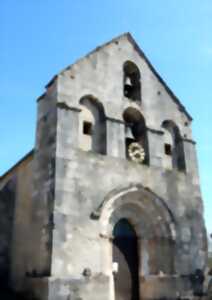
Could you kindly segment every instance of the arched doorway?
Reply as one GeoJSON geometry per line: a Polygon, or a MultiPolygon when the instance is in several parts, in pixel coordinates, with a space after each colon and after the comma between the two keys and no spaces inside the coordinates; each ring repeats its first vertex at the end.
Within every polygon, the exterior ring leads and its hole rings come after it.
{"type": "Polygon", "coordinates": [[[144,299],[153,299],[165,297],[167,290],[163,288],[165,282],[160,278],[163,276],[168,280],[168,278],[176,278],[176,263],[178,259],[178,254],[176,244],[178,237],[178,233],[174,217],[165,200],[158,196],[149,189],[145,188],[142,185],[138,184],[119,190],[114,190],[114,194],[110,193],[95,212],[96,216],[100,216],[103,258],[103,267],[110,275],[111,299],[120,300],[132,300],[141,298],[144,299]],[[127,246],[129,243],[131,246],[129,252],[127,246]],[[135,258],[134,263],[130,258],[135,258]],[[131,276],[136,273],[136,277],[131,276]]]}
{"type": "Polygon", "coordinates": [[[139,269],[138,246],[138,241],[136,233],[134,229],[127,219],[120,219],[115,225],[113,231],[113,254],[114,278],[115,296],[115,300],[139,300],[139,269]]]}

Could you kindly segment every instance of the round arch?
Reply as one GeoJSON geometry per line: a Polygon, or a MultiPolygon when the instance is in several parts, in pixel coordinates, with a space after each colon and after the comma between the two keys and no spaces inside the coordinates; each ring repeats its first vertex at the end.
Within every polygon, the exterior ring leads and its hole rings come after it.
{"type": "MultiPolygon", "coordinates": [[[[140,276],[152,275],[156,275],[161,272],[165,274],[175,274],[175,254],[176,228],[174,218],[165,201],[159,197],[150,190],[140,185],[134,185],[124,189],[110,193],[105,199],[98,210],[100,225],[100,234],[104,239],[104,248],[106,245],[105,240],[112,241],[114,228],[120,219],[126,219],[133,227],[136,233],[139,243],[139,272],[140,276]]],[[[110,245],[108,243],[108,251],[107,253],[103,250],[107,256],[113,257],[111,255],[110,245]]],[[[107,268],[109,268],[110,261],[107,260],[107,268]]]]}
{"type": "MultiPolygon", "coordinates": [[[[166,203],[162,198],[158,196],[148,188],[143,187],[140,183],[136,185],[132,185],[126,188],[123,188],[119,190],[115,190],[109,193],[105,198],[102,203],[99,207],[95,212],[98,217],[100,221],[101,227],[101,234],[111,236],[113,227],[119,218],[121,213],[123,218],[126,216],[129,219],[133,226],[135,226],[137,234],[140,237],[144,231],[140,228],[139,219],[141,222],[139,215],[141,213],[147,216],[143,216],[149,219],[148,224],[154,227],[158,225],[162,226],[161,231],[161,235],[165,235],[170,238],[174,240],[176,239],[176,233],[174,217],[166,203]],[[154,216],[158,216],[158,218],[149,218],[154,216]]],[[[159,232],[156,229],[155,233],[159,232]]]]}
{"type": "Polygon", "coordinates": [[[84,96],[79,100],[79,104],[87,107],[88,106],[90,105],[88,104],[95,106],[98,110],[100,114],[100,117],[104,118],[105,116],[105,112],[103,104],[94,96],[90,94],[84,96]]]}
{"type": "Polygon", "coordinates": [[[91,95],[86,95],[80,99],[79,103],[81,107],[81,111],[79,115],[79,134],[80,148],[86,151],[90,150],[102,154],[106,154],[106,123],[104,106],[98,99],[91,95]]]}

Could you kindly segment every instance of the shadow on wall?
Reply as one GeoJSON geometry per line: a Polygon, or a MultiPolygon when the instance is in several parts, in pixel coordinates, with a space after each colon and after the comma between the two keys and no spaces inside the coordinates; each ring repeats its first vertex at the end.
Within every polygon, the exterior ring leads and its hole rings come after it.
{"type": "Polygon", "coordinates": [[[15,195],[15,177],[6,184],[0,192],[0,216],[1,214],[0,223],[0,288],[8,285],[9,280],[9,276],[11,269],[11,257],[12,239],[12,235],[14,215],[15,195]]]}

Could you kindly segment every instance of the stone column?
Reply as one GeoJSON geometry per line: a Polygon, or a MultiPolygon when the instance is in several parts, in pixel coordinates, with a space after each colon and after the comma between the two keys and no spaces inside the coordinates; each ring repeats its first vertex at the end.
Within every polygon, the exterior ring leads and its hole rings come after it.
{"type": "Polygon", "coordinates": [[[155,130],[156,129],[147,128],[148,149],[149,151],[149,165],[151,166],[158,167],[162,167],[163,162],[162,161],[164,148],[163,150],[163,131],[155,130]]]}
{"type": "Polygon", "coordinates": [[[182,140],[185,157],[186,171],[186,172],[192,174],[192,176],[195,176],[199,181],[198,167],[197,156],[195,147],[196,143],[192,140],[186,139],[184,139],[182,140]]]}
{"type": "Polygon", "coordinates": [[[67,159],[71,159],[72,157],[72,151],[70,150],[78,148],[79,144],[79,114],[81,110],[80,109],[75,107],[71,107],[67,105],[62,103],[58,103],[57,106],[57,144],[56,153],[57,157],[61,157],[67,159]]]}
{"type": "Polygon", "coordinates": [[[48,93],[39,100],[38,105],[36,140],[33,163],[33,174],[32,207],[32,222],[31,233],[30,250],[31,256],[28,265],[28,273],[34,276],[46,276],[50,274],[51,266],[52,236],[52,218],[54,198],[55,178],[56,141],[57,111],[56,105],[57,97],[56,92],[49,94],[48,93]]]}
{"type": "Polygon", "coordinates": [[[124,122],[116,119],[106,117],[107,135],[107,155],[110,156],[116,157],[125,158],[125,126],[124,122]]]}

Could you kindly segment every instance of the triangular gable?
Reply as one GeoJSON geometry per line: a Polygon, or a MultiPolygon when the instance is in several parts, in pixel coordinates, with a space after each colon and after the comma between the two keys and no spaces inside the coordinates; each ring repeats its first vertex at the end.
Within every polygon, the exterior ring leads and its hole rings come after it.
{"type": "MultiPolygon", "coordinates": [[[[159,81],[164,87],[167,92],[170,96],[172,100],[176,103],[180,110],[180,111],[184,112],[188,119],[192,121],[192,117],[191,116],[187,111],[186,109],[177,97],[158,73],[153,66],[149,60],[139,46],[130,33],[129,32],[121,35],[104,44],[101,46],[97,47],[86,55],[64,69],[52,78],[49,82],[45,87],[46,88],[47,88],[56,80],[58,75],[62,74],[66,71],[68,70],[74,65],[78,63],[83,59],[97,52],[111,44],[115,42],[120,40],[121,38],[126,37],[130,43],[131,43],[138,54],[144,59],[148,66],[159,81]]],[[[42,95],[42,96],[38,98],[38,101],[43,98],[45,94],[42,95]]]]}

